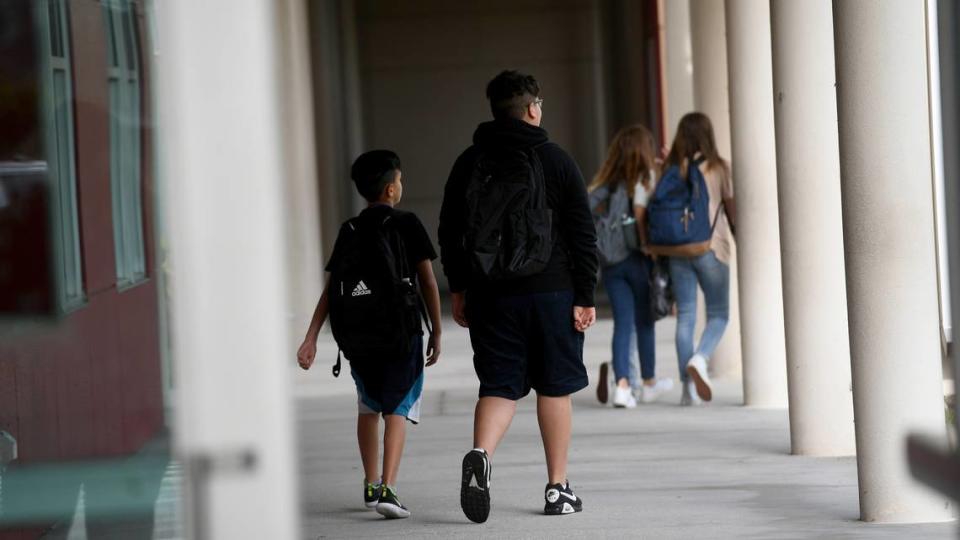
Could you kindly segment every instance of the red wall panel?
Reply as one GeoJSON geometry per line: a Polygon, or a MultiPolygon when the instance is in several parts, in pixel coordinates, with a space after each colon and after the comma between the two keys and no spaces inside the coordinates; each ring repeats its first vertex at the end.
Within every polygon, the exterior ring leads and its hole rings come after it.
{"type": "Polygon", "coordinates": [[[104,8],[100,2],[85,0],[72,2],[70,11],[74,81],[77,167],[79,204],[84,208],[81,214],[82,246],[84,257],[85,282],[88,293],[102,291],[113,286],[116,274],[114,255],[110,166],[109,97],[107,73],[107,47],[104,25],[104,8]]]}

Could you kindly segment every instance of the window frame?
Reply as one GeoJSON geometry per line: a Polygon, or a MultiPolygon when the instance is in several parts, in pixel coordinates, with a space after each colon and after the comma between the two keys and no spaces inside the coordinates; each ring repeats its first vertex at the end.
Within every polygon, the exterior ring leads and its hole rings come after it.
{"type": "Polygon", "coordinates": [[[116,281],[117,289],[122,291],[134,287],[147,280],[145,237],[143,213],[142,130],[142,91],[140,71],[140,44],[135,4],[130,0],[102,0],[106,44],[109,111],[110,171],[112,200],[116,281]]]}
{"type": "Polygon", "coordinates": [[[66,0],[39,0],[35,5],[40,47],[41,79],[40,84],[42,95],[41,105],[46,159],[51,190],[50,204],[53,229],[53,244],[56,256],[57,294],[60,312],[68,313],[87,304],[81,237],[76,158],[73,76],[69,7],[66,0]]]}

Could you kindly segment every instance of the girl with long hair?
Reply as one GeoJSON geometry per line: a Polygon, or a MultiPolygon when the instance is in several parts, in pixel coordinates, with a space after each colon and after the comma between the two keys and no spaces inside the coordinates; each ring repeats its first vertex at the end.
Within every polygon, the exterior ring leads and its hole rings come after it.
{"type": "MultiPolygon", "coordinates": [[[[651,312],[649,282],[652,261],[650,257],[638,250],[625,252],[626,257],[619,261],[609,261],[601,270],[601,279],[613,308],[614,330],[612,345],[615,386],[613,400],[614,407],[634,408],[637,404],[630,384],[631,340],[635,331],[643,382],[639,396],[643,402],[652,402],[661,394],[672,389],[673,383],[670,379],[655,379],[655,352],[654,319],[651,312]]],[[[627,197],[626,209],[636,220],[636,232],[642,245],[646,235],[643,219],[643,209],[656,180],[655,146],[652,133],[645,126],[635,125],[623,129],[614,136],[605,161],[588,188],[592,212],[597,216],[612,212],[611,203],[614,197],[627,197]]],[[[605,364],[601,369],[598,396],[605,402],[607,373],[605,364]]]]}
{"type": "Polygon", "coordinates": [[[708,364],[725,330],[729,315],[729,271],[735,219],[735,205],[730,164],[718,154],[711,122],[707,116],[697,111],[685,115],[680,121],[675,138],[664,164],[664,168],[675,166],[679,168],[681,176],[688,179],[691,167],[698,167],[705,179],[709,198],[710,219],[714,220],[709,252],[695,257],[669,257],[670,274],[678,311],[676,334],[676,345],[683,390],[681,405],[696,405],[712,399],[712,388],[708,374],[708,364]],[[698,344],[694,347],[694,335],[697,313],[697,285],[704,291],[707,319],[705,328],[698,344]]]}

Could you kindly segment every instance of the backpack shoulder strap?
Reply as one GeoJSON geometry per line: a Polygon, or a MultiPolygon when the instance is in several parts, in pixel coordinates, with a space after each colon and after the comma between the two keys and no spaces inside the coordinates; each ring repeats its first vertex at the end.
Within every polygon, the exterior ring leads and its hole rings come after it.
{"type": "Polygon", "coordinates": [[[534,196],[535,200],[541,201],[541,204],[546,204],[546,179],[542,163],[537,150],[547,144],[547,141],[531,146],[526,152],[529,158],[530,163],[534,173],[534,196]]]}
{"type": "MultiPolygon", "coordinates": [[[[721,200],[720,205],[715,213],[713,221],[711,227],[711,236],[717,225],[721,211],[726,215],[726,208],[725,201],[721,200]]],[[[732,233],[732,227],[731,230],[732,233]]]]}
{"type": "Polygon", "coordinates": [[[532,146],[527,149],[527,153],[530,157],[532,163],[542,177],[543,173],[542,166],[542,161],[540,158],[538,151],[541,148],[547,145],[550,141],[543,141],[545,142],[538,143],[532,146]]]}
{"type": "Polygon", "coordinates": [[[397,221],[391,213],[381,221],[380,226],[387,235],[388,244],[393,251],[392,255],[396,259],[398,276],[402,278],[412,279],[416,269],[410,269],[405,242],[396,225],[397,221]]]}
{"type": "Polygon", "coordinates": [[[688,168],[687,175],[687,181],[692,183],[692,189],[690,189],[690,201],[694,198],[699,198],[700,184],[691,182],[692,171],[695,169],[703,180],[704,188],[706,187],[706,179],[698,167],[706,160],[702,158],[696,160],[692,160],[688,168]]]}
{"type": "Polygon", "coordinates": [[[392,233],[391,237],[396,240],[396,249],[395,256],[399,258],[400,272],[401,278],[409,279],[411,284],[417,292],[418,300],[418,309],[431,337],[434,331],[428,315],[422,294],[419,290],[419,286],[415,268],[409,268],[409,263],[403,238],[393,224],[395,222],[392,215],[389,215],[382,221],[381,226],[385,228],[389,227],[392,233]]]}
{"type": "Polygon", "coordinates": [[[424,299],[423,300],[422,294],[418,293],[419,299],[418,303],[420,314],[427,328],[429,335],[433,337],[434,330],[427,311],[424,299]]]}
{"type": "MultiPolygon", "coordinates": [[[[430,335],[432,336],[434,331],[428,315],[425,303],[422,295],[419,289],[419,283],[417,277],[415,268],[409,268],[409,263],[403,238],[396,229],[392,229],[397,233],[393,235],[397,243],[397,255],[400,259],[399,263],[401,267],[401,276],[407,278],[417,292],[418,298],[418,306],[420,314],[427,328],[430,335]]],[[[395,227],[391,224],[396,222],[390,215],[382,222],[382,226],[387,227],[395,227]]]]}

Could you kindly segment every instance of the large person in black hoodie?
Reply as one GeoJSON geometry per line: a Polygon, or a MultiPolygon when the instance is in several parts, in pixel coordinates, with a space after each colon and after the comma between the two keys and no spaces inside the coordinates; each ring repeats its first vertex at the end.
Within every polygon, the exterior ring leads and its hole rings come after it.
{"type": "Polygon", "coordinates": [[[474,522],[484,522],[490,513],[490,459],[513,419],[517,401],[534,389],[537,393],[538,418],[546,456],[548,482],[545,491],[545,513],[552,515],[580,512],[583,501],[572,492],[566,474],[572,411],[570,395],[589,384],[583,361],[583,332],[595,322],[594,294],[598,265],[595,234],[585,183],[576,162],[561,148],[548,140],[547,132],[540,127],[543,101],[535,77],[506,70],[489,82],[486,90],[494,120],[480,124],[474,134],[473,145],[458,157],[447,182],[440,216],[439,239],[443,267],[450,286],[455,322],[470,329],[475,369],[480,381],[479,399],[475,409],[474,448],[463,459],[461,505],[466,516],[474,522]],[[552,211],[553,243],[549,261],[541,272],[523,277],[494,280],[480,278],[473,269],[466,249],[467,217],[467,190],[479,158],[505,154],[503,150],[534,151],[542,165],[547,207],[552,211]]]}

